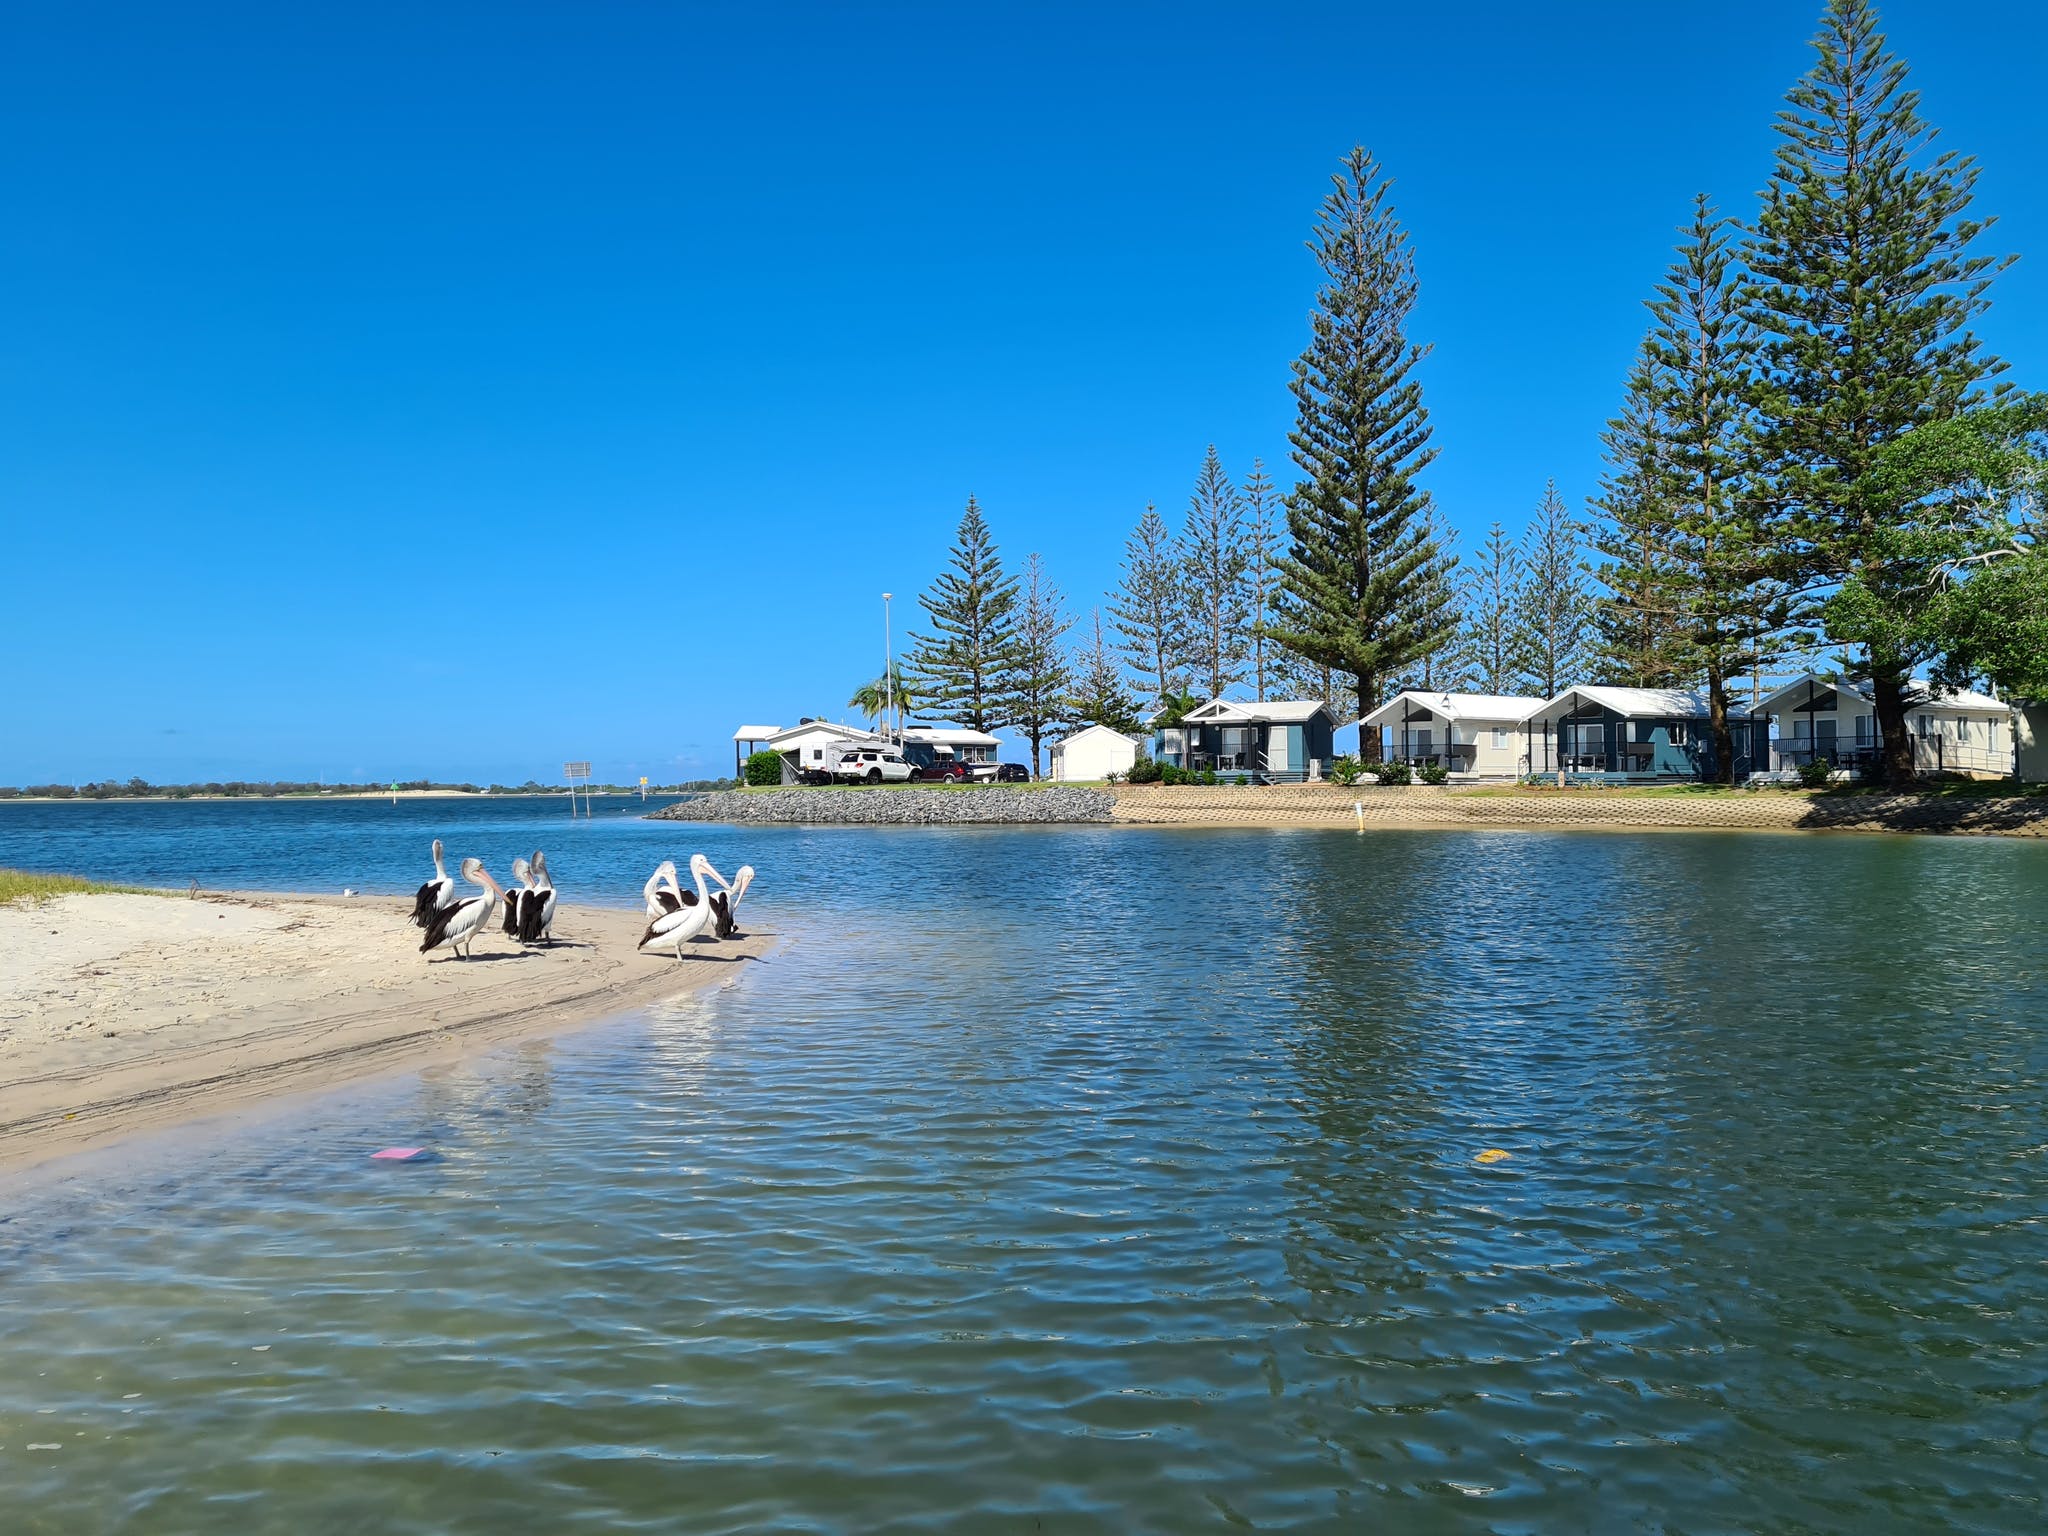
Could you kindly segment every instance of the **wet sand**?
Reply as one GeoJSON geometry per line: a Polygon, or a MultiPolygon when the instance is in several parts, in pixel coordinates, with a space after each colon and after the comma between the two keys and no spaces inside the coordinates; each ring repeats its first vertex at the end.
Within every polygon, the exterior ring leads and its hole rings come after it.
{"type": "Polygon", "coordinates": [[[734,979],[776,940],[749,927],[745,939],[687,944],[683,960],[635,953],[647,921],[639,911],[565,906],[557,913],[552,946],[525,948],[492,927],[468,961],[418,952],[421,932],[408,923],[409,897],[340,898],[252,893],[197,896],[92,894],[0,909],[0,1169],[23,1167],[141,1130],[220,1113],[286,1092],[317,1089],[514,1039],[572,1027],[734,979]]]}

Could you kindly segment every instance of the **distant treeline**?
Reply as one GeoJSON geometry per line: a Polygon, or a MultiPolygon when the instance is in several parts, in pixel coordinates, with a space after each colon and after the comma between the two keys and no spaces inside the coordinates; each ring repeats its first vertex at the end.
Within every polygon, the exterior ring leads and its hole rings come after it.
{"type": "MultiPolygon", "coordinates": [[[[77,785],[57,784],[0,787],[0,799],[36,798],[93,800],[212,797],[268,798],[297,796],[390,794],[391,784],[328,784],[286,781],[213,781],[159,786],[136,776],[124,781],[106,780],[77,785]]],[[[418,780],[397,782],[399,791],[438,791],[503,795],[566,794],[566,789],[529,780],[520,785],[451,783],[418,780]]],[[[698,779],[667,786],[648,786],[648,793],[671,794],[737,788],[738,779],[698,779]]],[[[638,793],[638,786],[595,785],[592,792],[619,795],[638,793]]]]}

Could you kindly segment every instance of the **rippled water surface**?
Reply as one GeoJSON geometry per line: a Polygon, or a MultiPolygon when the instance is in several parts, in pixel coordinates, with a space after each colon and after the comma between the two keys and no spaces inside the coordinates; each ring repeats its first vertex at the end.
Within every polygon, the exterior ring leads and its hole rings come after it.
{"type": "MultiPolygon", "coordinates": [[[[760,866],[761,921],[791,943],[713,996],[426,1075],[288,1107],[243,1129],[140,1143],[0,1200],[0,1482],[7,1530],[78,1531],[2039,1531],[2048,1465],[2047,849],[2011,842],[1805,837],[682,828],[603,820],[558,864],[637,885],[656,846],[760,866]],[[434,1147],[431,1164],[377,1166],[364,1153],[394,1142],[434,1147]]],[[[340,864],[261,879],[269,854],[243,849],[241,884],[363,883],[340,864]]],[[[112,875],[124,869],[45,844],[46,862],[112,875]]]]}

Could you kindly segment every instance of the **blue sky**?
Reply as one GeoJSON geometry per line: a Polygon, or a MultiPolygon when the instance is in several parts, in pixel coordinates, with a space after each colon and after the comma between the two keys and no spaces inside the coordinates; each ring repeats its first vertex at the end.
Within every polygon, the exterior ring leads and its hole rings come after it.
{"type": "MultiPolygon", "coordinates": [[[[899,640],[972,491],[1013,562],[1036,548],[1083,618],[1114,582],[1123,537],[1149,500],[1179,510],[1210,440],[1239,474],[1259,454],[1285,476],[1288,362],[1301,346],[1316,275],[1301,242],[1342,153],[1362,141],[1389,167],[1417,255],[1426,394],[1442,455],[1427,481],[1454,526],[1518,525],[1551,475],[1575,502],[1595,485],[1599,434],[1693,191],[1744,214],[1769,171],[1772,112],[1806,63],[1819,0],[1456,6],[16,6],[0,54],[0,305],[0,551],[15,651],[0,692],[0,783],[108,776],[552,779],[571,756],[618,780],[726,771],[734,726],[831,713],[882,663],[880,592],[894,591],[899,640]]],[[[2030,4],[1892,0],[1884,19],[1947,146],[1976,154],[1999,249],[2044,249],[2039,80],[2048,15],[2030,4]]],[[[2030,255],[1999,281],[1984,332],[2024,385],[2041,383],[2048,267],[2030,255]]]]}

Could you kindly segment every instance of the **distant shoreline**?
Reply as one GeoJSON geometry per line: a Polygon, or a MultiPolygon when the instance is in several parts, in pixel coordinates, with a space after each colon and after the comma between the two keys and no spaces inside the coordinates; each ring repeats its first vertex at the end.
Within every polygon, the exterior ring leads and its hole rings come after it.
{"type": "MultiPolygon", "coordinates": [[[[566,788],[533,790],[517,789],[489,790],[434,789],[424,790],[339,790],[261,794],[160,793],[98,796],[0,795],[0,804],[88,804],[247,801],[315,801],[324,799],[366,801],[455,798],[504,800],[565,798],[569,792],[566,788]]],[[[713,791],[649,788],[647,798],[671,799],[713,791]]],[[[599,789],[592,792],[596,798],[621,799],[639,798],[640,790],[634,789],[599,789]]]]}

